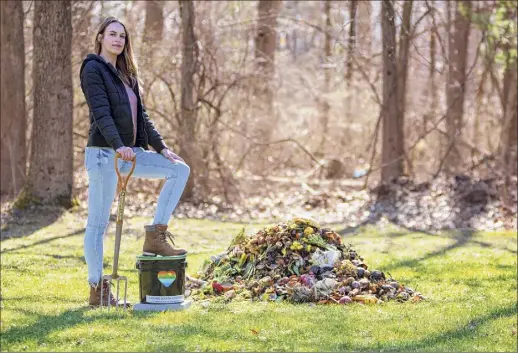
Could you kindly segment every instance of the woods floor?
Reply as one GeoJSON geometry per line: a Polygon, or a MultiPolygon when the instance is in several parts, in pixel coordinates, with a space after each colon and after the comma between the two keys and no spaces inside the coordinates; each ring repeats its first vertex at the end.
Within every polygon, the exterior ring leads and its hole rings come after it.
{"type": "MultiPolygon", "coordinates": [[[[83,255],[83,241],[85,218],[75,213],[64,213],[41,225],[36,214],[31,222],[11,225],[3,231],[1,246],[1,341],[1,351],[388,351],[517,351],[517,231],[494,232],[445,231],[434,234],[411,231],[391,225],[358,227],[352,230],[339,224],[322,224],[342,234],[344,242],[351,243],[370,268],[384,271],[406,285],[421,292],[428,300],[416,304],[391,302],[380,305],[318,305],[256,302],[238,302],[227,304],[209,304],[195,303],[186,311],[161,313],[100,311],[88,309],[87,269],[83,255]]],[[[170,226],[178,245],[189,250],[187,274],[194,274],[206,258],[224,251],[234,236],[244,227],[246,235],[256,231],[269,223],[238,223],[191,219],[171,220],[170,226]]],[[[135,267],[135,256],[140,254],[143,242],[143,227],[150,218],[138,217],[125,219],[119,266],[121,273],[129,278],[128,296],[131,303],[137,303],[139,294],[138,273],[135,267]]],[[[105,241],[104,272],[111,272],[115,223],[110,222],[105,241]]]]}

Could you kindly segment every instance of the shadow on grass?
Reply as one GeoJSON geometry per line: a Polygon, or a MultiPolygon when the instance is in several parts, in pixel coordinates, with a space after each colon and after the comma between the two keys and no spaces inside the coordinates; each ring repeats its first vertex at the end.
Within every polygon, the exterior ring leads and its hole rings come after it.
{"type": "Polygon", "coordinates": [[[25,237],[30,235],[42,228],[46,227],[54,223],[66,212],[64,208],[58,206],[45,204],[43,205],[31,205],[24,209],[11,209],[6,214],[5,220],[0,237],[1,241],[8,239],[25,237]]]}
{"type": "MultiPolygon", "coordinates": [[[[36,298],[37,300],[43,299],[47,304],[52,303],[76,303],[80,302],[76,299],[72,299],[66,296],[49,295],[46,293],[42,293],[38,296],[33,295],[29,295],[23,296],[25,295],[13,296],[6,296],[8,297],[2,296],[0,299],[0,301],[5,302],[15,302],[17,303],[25,301],[28,304],[33,304],[36,298]]],[[[18,308],[8,308],[11,310],[16,311],[21,310],[18,308]]],[[[31,314],[35,314],[32,311],[31,314]]]]}
{"type": "Polygon", "coordinates": [[[4,254],[15,251],[19,250],[33,247],[39,245],[46,244],[55,240],[67,238],[75,236],[84,233],[86,229],[82,228],[80,229],[68,234],[54,237],[37,241],[31,244],[25,245],[20,246],[15,248],[9,249],[4,250],[0,252],[0,254],[4,254]]]}
{"type": "MultiPolygon", "coordinates": [[[[248,324],[238,329],[221,330],[216,318],[208,317],[200,324],[196,325],[188,323],[162,327],[156,327],[157,336],[162,338],[155,344],[144,344],[137,350],[170,351],[183,350],[187,348],[180,343],[188,341],[190,337],[197,337],[203,344],[197,350],[212,344],[218,346],[218,341],[225,342],[235,349],[249,350],[250,346],[256,350],[273,351],[297,351],[304,342],[286,342],[285,338],[270,334],[261,341],[259,337],[250,331],[253,326],[254,318],[249,316],[248,324]],[[161,337],[166,337],[173,331],[176,339],[169,342],[161,337]]],[[[372,343],[369,347],[359,346],[353,343],[346,343],[339,337],[322,342],[318,350],[327,351],[335,350],[340,351],[374,351],[385,350],[408,351],[437,349],[442,342],[461,341],[478,335],[476,328],[482,325],[488,325],[493,321],[503,317],[511,317],[517,314],[517,305],[512,305],[507,307],[496,309],[487,314],[478,317],[455,328],[431,335],[420,340],[412,340],[396,342],[392,341],[372,343]]],[[[318,332],[321,327],[321,323],[315,322],[308,325],[305,330],[318,332]]]]}
{"type": "Polygon", "coordinates": [[[390,264],[385,267],[386,270],[389,270],[401,267],[412,267],[419,266],[421,262],[439,256],[444,256],[448,252],[470,244],[474,244],[486,249],[490,248],[504,250],[514,255],[518,254],[515,250],[497,246],[496,245],[480,241],[474,239],[474,231],[469,229],[465,229],[460,231],[450,238],[454,239],[454,243],[431,252],[426,253],[424,256],[414,259],[407,259],[390,264]]]}
{"type": "MultiPolygon", "coordinates": [[[[489,243],[474,239],[474,231],[470,229],[464,229],[455,232],[455,234],[447,238],[454,239],[453,243],[449,245],[427,253],[423,256],[418,258],[402,260],[388,265],[383,268],[387,271],[402,267],[414,267],[419,266],[421,262],[438,256],[443,256],[448,252],[470,244],[474,244],[486,249],[492,248],[506,251],[514,255],[518,254],[516,250],[506,247],[502,247],[489,243]]],[[[405,232],[391,232],[386,235],[388,239],[400,238],[410,234],[405,232]]],[[[338,232],[339,234],[344,235],[355,233],[349,228],[338,232]]],[[[384,251],[384,253],[391,253],[390,249],[384,251]]],[[[425,233],[434,236],[440,236],[435,234],[425,233]]],[[[414,232],[421,232],[417,230],[414,232]]]]}
{"type": "Polygon", "coordinates": [[[428,253],[423,256],[419,258],[413,259],[407,259],[390,264],[384,267],[385,271],[391,270],[402,267],[414,267],[419,265],[423,261],[439,256],[443,256],[448,252],[466,245],[472,240],[473,236],[473,230],[464,230],[457,234],[452,238],[456,241],[454,243],[447,246],[428,253]]]}
{"type": "MultiPolygon", "coordinates": [[[[31,316],[38,315],[37,319],[33,324],[20,327],[13,327],[6,330],[1,334],[2,351],[9,349],[8,345],[34,340],[41,343],[46,341],[48,336],[54,332],[67,330],[79,324],[86,324],[106,319],[119,320],[123,317],[112,309],[109,313],[105,308],[101,313],[101,309],[93,309],[99,311],[99,314],[94,316],[84,316],[86,312],[93,310],[87,306],[84,306],[79,308],[68,310],[58,315],[45,315],[37,314],[32,311],[18,308],[11,310],[31,316]]],[[[111,323],[107,321],[107,326],[111,323]]]]}
{"type": "MultiPolygon", "coordinates": [[[[355,226],[347,227],[341,230],[336,232],[343,237],[358,234],[361,228],[368,225],[376,226],[381,218],[381,214],[377,214],[371,218],[365,220],[359,224],[355,226]]],[[[388,233],[388,236],[394,238],[404,236],[411,232],[412,233],[421,233],[432,236],[438,234],[433,232],[425,230],[412,227],[408,227],[398,223],[399,222],[392,222],[392,224],[398,226],[406,231],[400,231],[388,233]]]]}
{"type": "Polygon", "coordinates": [[[37,321],[30,325],[26,326],[10,328],[2,333],[1,338],[3,350],[8,348],[7,345],[13,344],[19,342],[23,342],[32,339],[36,340],[40,342],[45,341],[46,337],[54,331],[67,329],[78,324],[91,322],[97,319],[93,317],[85,317],[84,313],[90,309],[87,307],[82,307],[82,308],[66,311],[59,315],[44,315],[36,314],[32,311],[17,308],[12,310],[31,316],[36,315],[38,316],[37,321]]]}
{"type": "MultiPolygon", "coordinates": [[[[284,337],[269,333],[264,341],[259,341],[259,337],[251,332],[254,327],[254,320],[265,320],[264,313],[255,314],[241,313],[247,316],[247,324],[240,328],[232,327],[222,330],[218,317],[213,315],[198,322],[186,322],[179,324],[171,325],[164,322],[153,327],[148,338],[140,341],[140,346],[127,347],[134,351],[184,351],[195,344],[194,337],[206,346],[211,343],[218,345],[216,341],[227,342],[235,347],[239,345],[258,348],[269,350],[278,350],[295,351],[300,343],[286,342],[284,337]],[[175,339],[168,339],[172,334],[175,339]],[[279,349],[273,347],[284,347],[279,349]]],[[[451,329],[429,335],[420,339],[414,339],[395,341],[373,342],[368,346],[359,347],[352,343],[346,343],[339,337],[321,343],[320,350],[327,351],[332,350],[345,351],[354,350],[377,351],[382,349],[387,350],[409,351],[438,349],[443,342],[449,342],[454,346],[464,340],[474,338],[479,334],[477,327],[488,324],[503,317],[508,318],[517,315],[517,305],[513,304],[506,307],[495,309],[486,314],[481,315],[469,321],[462,323],[451,329]]],[[[4,350],[9,349],[11,345],[30,341],[45,342],[52,333],[67,330],[77,325],[82,325],[104,320],[106,325],[116,324],[117,319],[124,323],[126,318],[131,320],[131,316],[119,316],[114,312],[103,312],[93,316],[84,316],[89,308],[84,307],[66,311],[58,315],[38,315],[37,319],[33,324],[21,327],[13,327],[2,333],[1,339],[4,350]]],[[[315,321],[307,324],[304,330],[317,332],[322,329],[321,322],[315,321]]],[[[162,314],[157,312],[132,314],[134,318],[146,319],[162,314]]],[[[33,311],[22,309],[15,309],[21,313],[29,315],[35,315],[33,311]]]]}
{"type": "MultiPolygon", "coordinates": [[[[420,340],[415,340],[394,342],[389,345],[381,343],[368,347],[368,351],[384,349],[383,350],[389,349],[401,351],[402,350],[409,350],[413,351],[418,350],[422,350],[429,351],[433,349],[438,349],[437,345],[446,342],[453,347],[456,341],[460,341],[478,336],[479,334],[476,329],[479,326],[489,324],[493,321],[503,317],[516,317],[518,310],[517,304],[494,310],[487,314],[474,319],[465,324],[453,329],[437,334],[431,335],[420,340]]],[[[355,347],[345,346],[339,346],[341,350],[347,350],[355,347]]]]}

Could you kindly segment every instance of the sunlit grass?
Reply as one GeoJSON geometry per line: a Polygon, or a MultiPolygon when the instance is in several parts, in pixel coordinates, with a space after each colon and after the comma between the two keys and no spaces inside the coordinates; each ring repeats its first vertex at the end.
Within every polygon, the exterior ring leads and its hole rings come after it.
{"type": "MultiPolygon", "coordinates": [[[[432,235],[391,227],[381,230],[374,227],[365,227],[344,236],[344,241],[353,244],[370,268],[380,269],[427,297],[427,301],[417,304],[388,303],[376,306],[319,306],[241,302],[203,306],[195,303],[187,311],[160,313],[129,312],[125,313],[90,310],[87,306],[88,286],[86,282],[86,266],[83,256],[83,221],[68,213],[56,222],[24,237],[3,240],[1,246],[1,347],[2,351],[319,351],[353,350],[358,351],[516,351],[517,309],[517,241],[515,232],[448,232],[432,235]]],[[[195,273],[205,258],[224,250],[235,235],[245,226],[248,233],[266,224],[244,224],[195,220],[174,220],[170,225],[177,238],[177,244],[189,250],[187,273],[195,273]]],[[[121,272],[129,278],[129,298],[134,303],[138,301],[138,273],[135,267],[135,256],[139,254],[144,240],[140,235],[147,219],[133,218],[125,222],[120,264],[121,272]]],[[[105,272],[110,272],[113,255],[114,225],[111,223],[105,245],[105,272]]],[[[339,232],[344,227],[328,225],[339,232]]]]}

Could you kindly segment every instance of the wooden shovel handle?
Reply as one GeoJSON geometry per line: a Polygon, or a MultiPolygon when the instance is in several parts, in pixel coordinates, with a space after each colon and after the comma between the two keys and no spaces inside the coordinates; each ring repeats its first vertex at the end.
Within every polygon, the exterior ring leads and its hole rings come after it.
{"type": "Polygon", "coordinates": [[[118,159],[122,157],[120,153],[116,152],[114,163],[115,168],[118,179],[118,190],[116,191],[120,192],[121,190],[125,190],[128,182],[136,166],[136,158],[135,156],[132,160],[132,167],[127,177],[123,178],[120,173],[118,166],[118,159]]]}

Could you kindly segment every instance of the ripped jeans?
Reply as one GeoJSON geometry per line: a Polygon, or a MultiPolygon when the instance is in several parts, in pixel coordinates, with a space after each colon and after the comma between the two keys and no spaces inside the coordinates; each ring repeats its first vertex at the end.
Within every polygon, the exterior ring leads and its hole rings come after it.
{"type": "MultiPolygon", "coordinates": [[[[84,240],[84,254],[88,269],[88,282],[92,285],[97,285],[102,277],[103,257],[103,238],[109,222],[111,207],[116,194],[117,178],[114,166],[115,152],[111,147],[86,147],[84,164],[88,174],[88,215],[84,240]]],[[[136,166],[131,177],[158,179],[166,178],[166,180],[158,198],[158,202],[153,224],[167,224],[182,194],[188,179],[190,172],[189,166],[180,161],[173,163],[159,153],[145,150],[141,147],[131,147],[136,155],[136,166]]],[[[121,175],[128,175],[133,162],[119,159],[118,164],[121,175]]]]}

